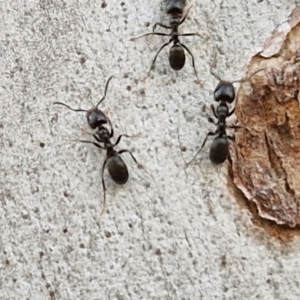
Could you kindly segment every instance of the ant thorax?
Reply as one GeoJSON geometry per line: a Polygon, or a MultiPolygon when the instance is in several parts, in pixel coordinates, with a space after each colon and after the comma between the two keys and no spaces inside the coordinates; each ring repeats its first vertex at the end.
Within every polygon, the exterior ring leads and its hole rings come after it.
{"type": "Polygon", "coordinates": [[[175,29],[177,28],[180,23],[182,18],[182,14],[178,14],[174,15],[174,13],[170,18],[170,26],[175,29]]]}
{"type": "Polygon", "coordinates": [[[229,113],[229,107],[228,109],[227,103],[221,103],[216,109],[216,113],[219,119],[224,119],[224,122],[229,113]]]}

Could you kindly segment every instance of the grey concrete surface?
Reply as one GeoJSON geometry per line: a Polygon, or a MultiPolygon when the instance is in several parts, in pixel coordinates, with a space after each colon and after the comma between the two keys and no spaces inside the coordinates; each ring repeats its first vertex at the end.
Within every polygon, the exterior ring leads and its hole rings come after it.
{"type": "Polygon", "coordinates": [[[215,127],[206,120],[213,100],[213,90],[218,81],[209,74],[209,63],[217,52],[217,72],[225,79],[241,78],[251,56],[261,49],[264,41],[280,23],[285,21],[296,4],[293,0],[255,1],[206,0],[189,2],[193,5],[188,18],[181,28],[182,32],[197,32],[210,37],[206,42],[198,37],[181,38],[195,55],[197,71],[203,83],[203,89],[196,85],[189,55],[184,69],[176,74],[168,65],[168,47],[159,56],[155,67],[147,81],[142,81],[158,48],[167,38],[153,36],[133,41],[129,38],[151,31],[151,24],[167,19],[160,0],[146,1],[44,1],[16,1],[2,0],[0,10],[0,82],[1,111],[0,130],[1,237],[0,242],[0,299],[278,299],[282,300],[299,299],[299,265],[300,257],[298,237],[286,245],[252,223],[249,209],[240,205],[228,191],[226,165],[216,171],[208,159],[209,142],[197,159],[189,168],[185,168],[185,162],[192,158],[208,131],[215,127]],[[106,170],[105,178],[107,185],[107,212],[100,217],[103,194],[101,182],[101,168],[105,153],[91,145],[73,142],[66,139],[92,139],[81,129],[88,130],[84,113],[76,113],[52,104],[60,100],[74,107],[89,108],[101,98],[107,77],[115,74],[101,109],[107,113],[114,124],[116,135],[142,133],[139,137],[122,140],[118,149],[129,148],[146,169],[138,169],[128,154],[123,155],[130,171],[130,179],[125,186],[114,185],[106,170]],[[180,151],[182,145],[187,151],[180,151]]]}

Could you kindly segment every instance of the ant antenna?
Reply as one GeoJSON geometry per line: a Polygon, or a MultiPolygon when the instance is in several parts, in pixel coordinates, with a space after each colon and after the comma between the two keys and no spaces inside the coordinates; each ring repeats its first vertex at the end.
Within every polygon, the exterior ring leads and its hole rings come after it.
{"type": "Polygon", "coordinates": [[[217,60],[216,61],[217,55],[215,51],[214,55],[213,62],[214,63],[210,64],[210,73],[215,77],[221,82],[223,82],[223,81],[213,70],[213,68],[215,68],[217,60]]]}
{"type": "Polygon", "coordinates": [[[231,82],[231,83],[242,82],[250,81],[248,80],[256,74],[260,72],[265,70],[265,68],[262,68],[257,70],[247,77],[240,80],[236,80],[231,82]]]}
{"type": "MultiPolygon", "coordinates": [[[[95,107],[96,108],[98,107],[101,102],[105,99],[107,92],[109,83],[114,76],[113,74],[112,77],[111,75],[107,81],[105,88],[104,96],[102,97],[95,107]]],[[[57,104],[62,105],[73,111],[78,112],[87,112],[91,110],[80,109],[82,108],[76,109],[74,109],[64,103],[60,102],[55,102],[52,104],[57,104]]],[[[90,92],[89,95],[91,94],[90,92]]]]}
{"type": "Polygon", "coordinates": [[[60,102],[55,102],[52,104],[57,104],[62,105],[73,111],[78,112],[87,112],[87,110],[81,109],[82,108],[76,109],[74,109],[64,103],[60,102]]]}
{"type": "Polygon", "coordinates": [[[105,88],[104,96],[100,100],[95,107],[96,108],[98,107],[101,102],[105,99],[107,92],[109,83],[114,76],[113,74],[112,77],[111,75],[107,81],[105,88]]]}
{"type": "Polygon", "coordinates": [[[215,51],[213,62],[210,67],[210,73],[215,77],[221,82],[228,82],[232,84],[233,83],[241,82],[245,82],[249,80],[256,74],[264,70],[266,69],[264,68],[262,68],[257,70],[247,77],[239,80],[229,81],[224,80],[218,75],[213,71],[213,67],[214,69],[216,65],[216,53],[215,51]]]}

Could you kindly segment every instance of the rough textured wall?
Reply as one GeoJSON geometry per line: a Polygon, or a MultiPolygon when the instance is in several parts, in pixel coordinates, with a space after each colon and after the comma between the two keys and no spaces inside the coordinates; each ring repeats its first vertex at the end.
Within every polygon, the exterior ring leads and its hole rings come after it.
{"type": "Polygon", "coordinates": [[[203,87],[196,85],[189,55],[183,70],[177,73],[170,69],[168,62],[168,47],[158,56],[155,68],[147,80],[142,82],[157,50],[168,38],[154,36],[140,39],[133,42],[130,38],[150,31],[154,22],[167,21],[161,0],[147,1],[13,1],[5,0],[1,2],[0,55],[1,106],[0,135],[1,232],[0,257],[0,299],[7,299],[290,299],[299,299],[299,240],[297,236],[284,243],[262,227],[252,222],[252,215],[245,204],[236,200],[228,190],[226,164],[215,170],[208,158],[210,140],[204,150],[187,169],[184,165],[197,151],[207,132],[215,128],[207,119],[213,99],[213,91],[218,81],[209,74],[209,63],[217,53],[217,74],[226,79],[241,78],[252,55],[258,51],[277,25],[287,20],[297,1],[290,0],[258,1],[195,1],[186,22],[181,27],[182,32],[197,32],[210,38],[205,41],[199,37],[182,38],[195,57],[196,65],[203,87]],[[101,182],[101,168],[105,154],[92,145],[72,142],[66,139],[92,139],[80,129],[88,130],[84,113],[76,113],[52,104],[60,100],[74,107],[89,108],[102,97],[106,79],[115,74],[101,108],[112,120],[117,135],[142,133],[139,137],[122,140],[118,149],[129,148],[145,169],[138,169],[127,153],[123,156],[129,168],[130,178],[126,186],[116,186],[105,172],[107,187],[107,212],[100,217],[103,194],[101,182]]]}

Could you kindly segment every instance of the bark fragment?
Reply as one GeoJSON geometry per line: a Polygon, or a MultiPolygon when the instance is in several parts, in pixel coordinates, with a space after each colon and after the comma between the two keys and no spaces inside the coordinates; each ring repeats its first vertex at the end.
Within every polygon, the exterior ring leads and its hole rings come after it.
{"type": "Polygon", "coordinates": [[[297,7],[293,12],[289,21],[282,25],[274,35],[267,40],[262,51],[256,54],[252,59],[248,67],[248,76],[263,67],[264,71],[256,74],[247,82],[241,84],[238,95],[236,114],[239,123],[243,128],[236,131],[236,140],[232,154],[232,170],[234,184],[243,192],[247,199],[255,203],[261,217],[274,221],[278,224],[285,224],[293,228],[300,223],[300,110],[299,105],[300,97],[299,93],[300,87],[300,11],[297,7]]]}

